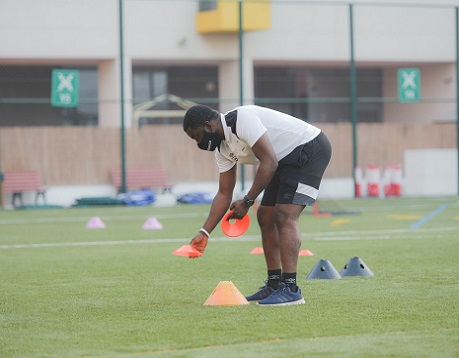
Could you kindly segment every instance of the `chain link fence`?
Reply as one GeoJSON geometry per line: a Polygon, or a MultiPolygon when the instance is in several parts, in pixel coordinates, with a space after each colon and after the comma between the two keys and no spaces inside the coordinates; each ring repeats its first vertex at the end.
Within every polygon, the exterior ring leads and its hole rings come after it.
{"type": "MultiPolygon", "coordinates": [[[[226,111],[240,104],[256,104],[280,110],[317,125],[329,133],[334,142],[335,160],[327,174],[332,177],[352,177],[355,165],[402,163],[406,143],[411,148],[457,148],[457,7],[447,1],[393,3],[369,1],[341,2],[255,0],[235,1],[140,0],[63,2],[59,0],[46,0],[38,3],[28,0],[5,0],[0,3],[0,12],[9,14],[0,25],[0,144],[1,170],[40,169],[50,184],[67,182],[38,157],[34,162],[24,158],[36,155],[26,150],[19,151],[14,159],[7,157],[12,130],[57,127],[89,126],[101,131],[126,125],[128,138],[146,134],[145,130],[161,131],[164,126],[180,126],[184,111],[194,103],[202,103],[226,111]],[[422,136],[415,127],[429,132],[422,136]]],[[[174,181],[215,179],[211,174],[190,178],[178,169],[182,165],[177,159],[165,164],[174,181]]],[[[103,182],[108,180],[106,174],[69,177],[68,184],[103,182]]],[[[132,158],[127,147],[127,163],[149,163],[146,152],[135,151],[143,160],[132,158]]],[[[65,172],[68,160],[57,151],[49,153],[65,172]]],[[[115,138],[100,151],[119,152],[120,140],[115,138]]],[[[21,138],[25,141],[51,140],[48,135],[21,138]]],[[[90,137],[80,138],[80,146],[96,146],[90,137]]],[[[169,150],[161,147],[148,148],[158,153],[169,150]]],[[[133,138],[132,144],[143,140],[133,138]]],[[[49,145],[40,141],[36,146],[49,145]]]]}

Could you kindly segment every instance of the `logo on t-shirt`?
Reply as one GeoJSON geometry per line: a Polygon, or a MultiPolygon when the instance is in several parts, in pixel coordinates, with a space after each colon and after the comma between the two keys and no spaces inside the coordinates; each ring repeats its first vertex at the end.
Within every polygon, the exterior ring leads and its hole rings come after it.
{"type": "Polygon", "coordinates": [[[233,153],[231,153],[233,152],[229,153],[229,157],[235,161],[238,162],[238,160],[237,156],[233,153]]]}

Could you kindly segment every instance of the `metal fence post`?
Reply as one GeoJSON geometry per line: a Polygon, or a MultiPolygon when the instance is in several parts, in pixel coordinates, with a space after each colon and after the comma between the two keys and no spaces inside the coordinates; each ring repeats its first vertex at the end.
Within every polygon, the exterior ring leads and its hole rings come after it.
{"type": "Polygon", "coordinates": [[[125,130],[125,124],[124,101],[124,59],[123,36],[123,0],[119,0],[119,41],[120,81],[120,99],[121,121],[121,190],[120,188],[121,193],[125,193],[127,191],[126,180],[126,165],[125,130]]]}
{"type": "Polygon", "coordinates": [[[356,70],[354,52],[354,42],[353,19],[353,4],[349,4],[349,10],[350,44],[350,97],[351,111],[352,133],[353,162],[352,172],[354,184],[354,197],[357,197],[355,170],[357,166],[357,91],[356,74],[356,70]]]}
{"type": "MultiPolygon", "coordinates": [[[[243,76],[243,31],[243,0],[239,0],[238,4],[239,8],[239,27],[238,31],[239,47],[239,102],[241,106],[244,104],[243,76]]],[[[241,163],[241,190],[244,191],[245,187],[245,166],[241,163]]]]}
{"type": "Polygon", "coordinates": [[[458,196],[459,194],[459,7],[455,7],[455,20],[456,34],[455,38],[456,52],[456,129],[457,135],[456,133],[457,149],[457,163],[458,167],[457,170],[458,178],[457,182],[458,196]]]}

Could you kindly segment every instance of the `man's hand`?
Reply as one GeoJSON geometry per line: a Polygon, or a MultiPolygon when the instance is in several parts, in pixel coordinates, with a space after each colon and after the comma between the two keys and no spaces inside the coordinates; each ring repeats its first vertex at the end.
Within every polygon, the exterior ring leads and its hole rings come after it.
{"type": "Polygon", "coordinates": [[[237,200],[231,204],[230,209],[232,211],[228,218],[228,220],[241,219],[248,213],[249,209],[245,204],[243,200],[237,200]]]}
{"type": "MultiPolygon", "coordinates": [[[[208,242],[208,237],[204,233],[200,232],[191,240],[190,245],[195,249],[202,253],[204,253],[206,247],[208,242]]],[[[195,257],[189,257],[192,258],[197,258],[195,257]]]]}

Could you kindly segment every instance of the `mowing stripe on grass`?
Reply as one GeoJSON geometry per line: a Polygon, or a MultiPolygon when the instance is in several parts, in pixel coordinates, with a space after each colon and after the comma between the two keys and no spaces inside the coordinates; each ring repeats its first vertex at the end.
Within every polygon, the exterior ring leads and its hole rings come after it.
{"type": "MultiPolygon", "coordinates": [[[[282,352],[283,347],[291,346],[300,347],[299,352],[304,353],[300,356],[339,356],[336,352],[349,356],[344,353],[350,351],[354,352],[357,344],[361,350],[376,352],[374,346],[383,347],[389,342],[403,342],[397,344],[405,344],[412,341],[416,342],[430,338],[435,341],[439,339],[444,343],[437,343],[448,352],[454,349],[454,342],[451,338],[458,329],[452,328],[447,328],[439,331],[434,331],[417,329],[402,331],[392,331],[376,333],[362,333],[358,334],[313,336],[285,338],[277,338],[236,343],[222,344],[184,348],[178,348],[137,351],[124,352],[122,357],[163,356],[183,357],[192,356],[222,356],[226,357],[255,355],[259,352],[265,353],[269,356],[267,352],[282,352]],[[326,354],[332,352],[336,354],[326,354]]],[[[406,351],[394,348],[385,355],[412,356],[410,347],[406,351]],[[395,352],[404,352],[398,354],[395,352]]],[[[74,356],[74,358],[102,358],[108,355],[86,355],[84,356],[74,356]]],[[[432,343],[426,342],[426,347],[432,343]]],[[[372,356],[382,356],[376,353],[372,356]]],[[[432,356],[428,352],[425,356],[432,356]]],[[[443,352],[440,356],[446,356],[443,352]]]]}
{"type": "Polygon", "coordinates": [[[439,214],[448,208],[448,205],[444,204],[434,211],[429,213],[422,218],[418,221],[414,223],[409,227],[412,229],[416,229],[418,228],[429,220],[433,217],[439,214]]]}
{"type": "MultiPolygon", "coordinates": [[[[459,231],[458,227],[446,227],[444,228],[436,228],[422,229],[414,234],[412,230],[406,229],[382,230],[350,231],[309,233],[302,234],[303,239],[315,241],[345,241],[374,240],[407,239],[420,239],[431,238],[431,233],[434,232],[438,235],[442,231],[447,239],[450,237],[450,232],[459,231]]],[[[105,241],[81,242],[46,243],[24,244],[0,245],[0,250],[5,249],[51,248],[52,247],[73,247],[96,246],[130,245],[143,244],[183,243],[189,243],[190,238],[171,238],[167,239],[133,240],[105,241]]],[[[260,241],[260,236],[247,236],[237,238],[219,237],[212,238],[212,242],[255,242],[260,241]]]]}

